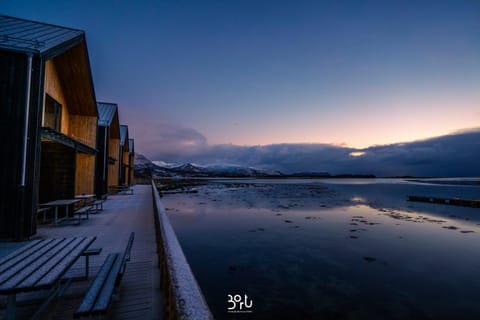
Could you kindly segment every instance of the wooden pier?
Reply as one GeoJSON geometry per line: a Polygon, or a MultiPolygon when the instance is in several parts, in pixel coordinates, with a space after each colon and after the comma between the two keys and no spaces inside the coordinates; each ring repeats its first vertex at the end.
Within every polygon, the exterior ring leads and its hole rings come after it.
{"type": "MultiPolygon", "coordinates": [[[[81,224],[40,225],[37,235],[32,239],[39,239],[75,236],[97,236],[91,248],[102,248],[101,254],[90,258],[90,275],[89,280],[72,283],[64,295],[49,306],[43,316],[48,320],[71,319],[94,277],[108,254],[123,251],[131,233],[135,231],[135,239],[131,252],[131,259],[128,263],[118,293],[109,309],[108,319],[121,320],[139,319],[143,320],[163,318],[163,302],[160,290],[160,272],[157,255],[156,236],[151,185],[136,185],[134,195],[127,195],[109,196],[104,205],[104,210],[96,214],[91,214],[88,220],[84,220],[81,224]]],[[[36,307],[20,302],[24,306],[18,308],[18,320],[30,319],[36,307]]],[[[84,272],[84,259],[79,259],[67,276],[81,276],[84,272]]],[[[31,297],[23,297],[19,296],[18,300],[24,300],[27,304],[31,297]]],[[[0,319],[3,319],[3,311],[0,307],[0,319]]]]}
{"type": "Polygon", "coordinates": [[[421,196],[409,195],[408,198],[409,201],[422,202],[426,202],[430,203],[450,205],[476,208],[480,208],[480,200],[465,199],[457,198],[447,198],[433,197],[421,196]]]}

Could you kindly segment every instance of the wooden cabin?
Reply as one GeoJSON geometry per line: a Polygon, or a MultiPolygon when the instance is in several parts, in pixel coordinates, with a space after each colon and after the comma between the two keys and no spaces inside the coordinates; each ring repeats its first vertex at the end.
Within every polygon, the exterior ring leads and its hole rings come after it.
{"type": "Polygon", "coordinates": [[[97,137],[97,148],[98,152],[97,156],[96,173],[96,194],[99,198],[107,194],[109,186],[115,186],[119,185],[119,167],[120,129],[118,112],[118,108],[117,104],[101,102],[97,102],[97,107],[99,115],[97,137]]]}
{"type": "Polygon", "coordinates": [[[128,185],[130,186],[135,185],[134,165],[135,155],[134,143],[134,139],[129,139],[129,176],[128,185]]]}
{"type": "Polygon", "coordinates": [[[0,135],[5,138],[0,163],[0,190],[2,190],[0,208],[0,238],[23,240],[36,233],[36,212],[38,203],[65,198],[72,198],[77,194],[94,193],[94,185],[98,114],[85,36],[84,31],[0,15],[0,123],[0,135]]]}
{"type": "Polygon", "coordinates": [[[128,185],[128,178],[130,174],[129,165],[129,142],[128,125],[120,125],[120,142],[119,157],[120,161],[119,172],[119,185],[128,185]]]}

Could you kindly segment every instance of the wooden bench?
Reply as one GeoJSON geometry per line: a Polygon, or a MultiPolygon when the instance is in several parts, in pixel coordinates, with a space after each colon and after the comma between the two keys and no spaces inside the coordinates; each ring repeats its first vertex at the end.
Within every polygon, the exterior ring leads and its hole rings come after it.
{"type": "Polygon", "coordinates": [[[74,213],[76,215],[78,215],[78,221],[79,225],[81,223],[81,219],[82,215],[85,215],[87,220],[88,218],[89,220],[89,213],[93,212],[93,210],[94,210],[92,206],[87,206],[89,205],[82,207],[75,210],[74,213]]]}
{"type": "Polygon", "coordinates": [[[99,199],[101,200],[96,200],[89,203],[88,205],[92,206],[92,208],[96,211],[94,212],[103,211],[103,204],[105,200],[103,200],[99,199]]]}
{"type": "Polygon", "coordinates": [[[87,317],[106,313],[115,289],[119,284],[125,271],[126,266],[126,262],[130,260],[130,253],[134,238],[134,231],[130,235],[125,251],[122,253],[112,253],[107,256],[104,262],[83,299],[83,300],[74,314],[74,318],[87,317]]]}
{"type": "Polygon", "coordinates": [[[78,215],[78,222],[80,225],[82,215],[85,215],[87,220],[89,218],[89,214],[92,213],[96,213],[99,211],[103,211],[103,204],[105,200],[96,200],[86,203],[86,205],[75,210],[73,214],[78,215]]]}

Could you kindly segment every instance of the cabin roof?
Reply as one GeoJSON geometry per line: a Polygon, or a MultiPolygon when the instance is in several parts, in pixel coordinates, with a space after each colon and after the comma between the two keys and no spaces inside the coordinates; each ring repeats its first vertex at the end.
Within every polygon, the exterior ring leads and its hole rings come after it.
{"type": "Polygon", "coordinates": [[[111,103],[101,102],[97,102],[98,113],[99,115],[98,120],[98,124],[102,126],[110,126],[112,123],[114,119],[115,113],[117,112],[118,106],[117,104],[111,103]]]}
{"type": "Polygon", "coordinates": [[[126,125],[120,125],[120,145],[122,146],[127,145],[128,148],[128,144],[125,143],[128,138],[128,126],[126,125]]]}
{"type": "Polygon", "coordinates": [[[64,47],[67,42],[74,42],[77,37],[79,41],[84,38],[84,31],[50,24],[1,15],[0,16],[0,48],[16,51],[27,52],[34,54],[45,54],[51,50],[60,47],[64,47]]]}
{"type": "Polygon", "coordinates": [[[101,102],[97,102],[97,107],[99,115],[98,122],[98,126],[109,127],[110,137],[116,139],[120,139],[120,129],[118,113],[118,105],[114,103],[101,102]]]}
{"type": "Polygon", "coordinates": [[[0,49],[39,56],[44,62],[50,61],[55,65],[60,81],[64,84],[63,89],[69,108],[69,114],[97,117],[98,113],[86,42],[85,32],[81,30],[13,17],[0,15],[0,49]]]}

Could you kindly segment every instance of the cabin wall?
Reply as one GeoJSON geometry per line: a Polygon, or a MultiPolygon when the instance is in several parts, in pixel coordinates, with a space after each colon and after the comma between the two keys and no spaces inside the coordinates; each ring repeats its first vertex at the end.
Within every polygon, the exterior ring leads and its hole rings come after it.
{"type": "MultiPolygon", "coordinates": [[[[96,146],[97,116],[90,115],[92,110],[88,110],[87,115],[79,114],[82,110],[88,107],[82,104],[84,96],[81,99],[77,97],[78,91],[87,90],[83,82],[88,81],[88,78],[76,75],[75,70],[71,71],[73,61],[68,61],[68,57],[79,59],[80,51],[81,46],[78,46],[61,55],[45,62],[45,92],[62,105],[61,132],[93,148],[97,147],[96,146]]],[[[45,96],[42,104],[45,105],[45,96]]]]}
{"type": "MultiPolygon", "coordinates": [[[[78,114],[88,107],[82,104],[84,97],[77,97],[77,89],[87,90],[89,86],[84,86],[84,82],[88,80],[88,77],[77,75],[78,70],[72,67],[73,60],[78,59],[80,53],[79,48],[75,47],[65,53],[50,60],[45,63],[45,92],[62,105],[62,116],[61,133],[67,135],[76,140],[93,148],[96,148],[97,142],[97,116],[78,114]],[[67,57],[71,57],[72,61],[68,61],[67,57]]],[[[95,156],[79,153],[71,160],[76,172],[72,175],[73,191],[69,188],[68,193],[71,197],[75,194],[87,193],[92,195],[95,191],[95,156]]],[[[49,154],[43,154],[43,161],[49,162],[49,154]]],[[[42,104],[45,105],[45,96],[42,104]]],[[[89,109],[87,114],[92,113],[89,109]]]]}
{"type": "MultiPolygon", "coordinates": [[[[50,96],[62,105],[61,130],[62,133],[67,134],[69,133],[69,129],[70,117],[69,108],[62,86],[54,60],[50,60],[45,62],[45,94],[48,94],[50,96]]],[[[45,98],[44,96],[42,105],[45,106],[45,98]]]]}
{"type": "Polygon", "coordinates": [[[8,139],[2,139],[2,156],[0,156],[0,188],[3,194],[0,199],[0,237],[5,238],[12,237],[17,226],[16,217],[20,210],[20,191],[18,187],[20,183],[22,156],[22,134],[25,104],[25,90],[27,63],[27,59],[25,55],[16,54],[4,51],[0,51],[0,91],[0,133],[2,137],[8,137],[8,139]]]}
{"type": "Polygon", "coordinates": [[[69,134],[72,138],[77,140],[95,149],[96,145],[97,123],[97,117],[90,116],[76,115],[71,114],[70,117],[69,134]]]}
{"type": "Polygon", "coordinates": [[[78,152],[76,156],[76,162],[75,185],[75,194],[94,194],[95,172],[95,156],[93,155],[78,152]]]}
{"type": "Polygon", "coordinates": [[[29,137],[30,141],[28,148],[28,152],[31,156],[28,156],[27,164],[27,187],[25,191],[26,195],[23,200],[26,207],[25,211],[26,221],[24,234],[16,240],[28,238],[36,233],[37,219],[37,212],[39,200],[39,188],[41,165],[41,137],[40,130],[42,123],[44,92],[45,66],[45,61],[34,55],[32,63],[32,75],[30,103],[31,106],[29,111],[30,119],[29,137]]]}
{"type": "Polygon", "coordinates": [[[63,91],[68,104],[70,114],[82,115],[98,117],[94,90],[90,72],[90,68],[86,43],[84,41],[53,58],[57,71],[58,77],[63,85],[63,91]]]}
{"type": "MultiPolygon", "coordinates": [[[[32,56],[30,91],[27,128],[25,126],[26,113],[25,98],[27,83],[27,71],[28,59],[27,54],[0,50],[0,135],[4,138],[0,160],[0,188],[2,195],[0,199],[0,239],[26,240],[36,232],[37,205],[44,199],[70,198],[74,196],[76,176],[81,174],[74,171],[76,163],[75,151],[67,148],[60,151],[55,151],[41,142],[40,128],[42,123],[45,94],[48,94],[62,105],[62,121],[61,132],[68,135],[80,133],[80,129],[71,130],[71,114],[88,113],[88,120],[81,121],[74,118],[74,125],[80,127],[84,125],[90,130],[83,140],[90,146],[95,148],[96,126],[97,119],[95,97],[91,80],[86,47],[83,43],[73,49],[48,61],[37,55],[32,56]],[[63,164],[69,168],[67,176],[70,185],[62,186],[61,178],[44,177],[55,168],[54,176],[62,173],[56,169],[63,164]],[[26,163],[23,167],[24,145],[26,146],[26,163]],[[23,137],[26,129],[27,136],[23,137]]],[[[87,160],[78,160],[91,170],[85,174],[86,179],[94,180],[95,156],[89,155],[87,160]]],[[[88,191],[93,194],[93,181],[88,191]]]]}
{"type": "Polygon", "coordinates": [[[118,152],[118,163],[119,161],[118,169],[118,173],[119,181],[118,185],[123,185],[125,182],[124,171],[123,166],[124,168],[123,157],[123,149],[120,145],[120,148],[118,152]]]}
{"type": "Polygon", "coordinates": [[[42,142],[41,154],[43,161],[41,161],[40,177],[39,200],[40,203],[61,199],[70,199],[74,197],[75,193],[75,150],[58,143],[47,141],[42,142]]]}
{"type": "Polygon", "coordinates": [[[122,164],[121,171],[120,184],[124,185],[128,185],[129,169],[128,164],[129,166],[129,155],[128,151],[122,151],[122,164]]]}
{"type": "Polygon", "coordinates": [[[125,165],[128,165],[129,161],[129,153],[128,151],[124,151],[122,154],[123,158],[122,159],[124,160],[122,160],[125,165]]]}
{"type": "Polygon", "coordinates": [[[0,189],[2,193],[0,200],[0,238],[5,239],[23,240],[36,233],[36,197],[34,183],[37,171],[36,162],[38,158],[39,142],[38,126],[39,110],[38,94],[42,91],[40,88],[43,69],[40,58],[33,56],[32,61],[31,83],[27,147],[25,173],[25,184],[21,187],[21,179],[23,168],[23,158],[25,111],[25,101],[28,55],[0,50],[0,135],[5,138],[2,143],[2,156],[0,156],[0,189]]]}
{"type": "Polygon", "coordinates": [[[134,153],[130,153],[129,159],[130,157],[129,165],[130,163],[130,170],[129,168],[130,173],[129,178],[129,185],[135,185],[134,167],[134,153]]]}
{"type": "Polygon", "coordinates": [[[105,143],[109,143],[106,136],[108,133],[106,127],[102,126],[98,126],[97,133],[97,145],[96,147],[98,152],[96,158],[95,181],[95,194],[99,197],[108,193],[107,184],[108,177],[107,158],[108,154],[105,153],[106,148],[105,143]]]}
{"type": "Polygon", "coordinates": [[[117,160],[115,162],[114,164],[109,164],[108,167],[108,186],[114,186],[119,185],[119,155],[118,151],[120,146],[120,139],[110,139],[109,146],[109,156],[117,160]]]}

